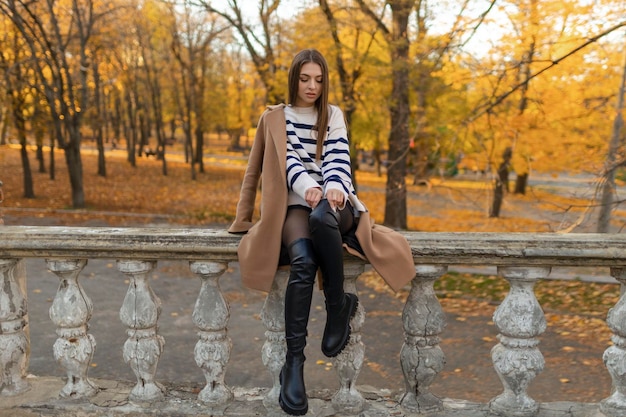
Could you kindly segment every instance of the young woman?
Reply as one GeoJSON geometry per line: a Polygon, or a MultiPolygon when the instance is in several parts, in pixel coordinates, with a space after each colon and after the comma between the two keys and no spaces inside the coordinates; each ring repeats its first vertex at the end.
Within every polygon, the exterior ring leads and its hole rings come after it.
{"type": "Polygon", "coordinates": [[[395,291],[414,278],[415,272],[411,249],[403,236],[383,226],[374,225],[365,206],[358,199],[352,184],[348,138],[343,112],[337,107],[328,103],[329,78],[327,62],[317,50],[307,49],[298,53],[294,58],[288,74],[289,104],[270,106],[261,116],[244,177],[235,219],[228,231],[232,233],[244,233],[238,251],[242,281],[248,287],[269,292],[278,266],[284,264],[290,264],[290,274],[285,296],[285,331],[287,354],[281,376],[280,407],[290,415],[306,415],[308,405],[303,374],[307,329],[315,278],[319,268],[326,302],[327,319],[321,345],[325,356],[335,357],[346,347],[350,334],[350,320],[356,312],[358,301],[356,294],[345,293],[343,287],[343,249],[368,261],[395,291]],[[255,199],[261,181],[260,220],[253,224],[255,199]]]}

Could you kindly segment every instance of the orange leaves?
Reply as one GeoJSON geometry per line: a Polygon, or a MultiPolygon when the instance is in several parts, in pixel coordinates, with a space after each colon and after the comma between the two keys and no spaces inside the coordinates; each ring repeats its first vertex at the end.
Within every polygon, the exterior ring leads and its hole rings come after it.
{"type": "Polygon", "coordinates": [[[97,158],[90,154],[83,154],[83,176],[87,210],[68,210],[71,200],[67,171],[62,152],[56,152],[56,180],[49,180],[49,174],[33,172],[36,199],[22,199],[22,172],[18,150],[2,147],[0,163],[5,199],[2,207],[13,216],[31,216],[32,212],[14,211],[10,208],[35,208],[44,210],[46,216],[51,216],[68,225],[83,223],[90,219],[102,220],[113,226],[160,222],[191,225],[213,223],[228,224],[234,215],[243,172],[239,169],[205,167],[205,173],[196,173],[196,181],[192,180],[189,165],[180,162],[168,161],[168,176],[162,175],[162,162],[146,158],[138,158],[136,167],[132,167],[124,158],[106,157],[107,178],[96,175],[97,158]]]}
{"type": "MultiPolygon", "coordinates": [[[[35,172],[34,153],[29,151],[35,186],[36,199],[22,199],[22,170],[18,149],[3,147],[0,153],[0,171],[4,185],[5,200],[1,207],[12,216],[51,216],[66,224],[80,224],[93,218],[114,226],[161,222],[184,225],[220,224],[227,226],[234,216],[244,169],[241,158],[205,158],[205,173],[196,172],[196,179],[192,181],[190,165],[175,160],[174,156],[167,156],[168,176],[162,175],[162,162],[151,158],[138,158],[136,167],[132,168],[125,159],[125,153],[120,151],[114,155],[106,154],[107,178],[96,175],[97,160],[95,154],[83,153],[84,187],[87,209],[82,211],[71,210],[71,196],[63,152],[56,151],[56,180],[49,180],[49,174],[35,172]],[[233,167],[224,167],[227,163],[233,167]]],[[[532,188],[526,195],[506,194],[500,218],[489,218],[488,213],[492,196],[492,185],[487,177],[463,180],[459,178],[445,179],[431,178],[429,187],[412,184],[412,178],[407,178],[407,221],[409,230],[431,232],[551,232],[559,230],[575,222],[583,213],[588,202],[582,199],[561,196],[532,188]]],[[[378,224],[383,223],[385,212],[385,194],[386,178],[373,172],[357,171],[358,194],[378,224]]],[[[616,209],[614,217],[624,213],[616,209]]],[[[47,162],[50,155],[46,152],[44,156],[47,162]]]]}

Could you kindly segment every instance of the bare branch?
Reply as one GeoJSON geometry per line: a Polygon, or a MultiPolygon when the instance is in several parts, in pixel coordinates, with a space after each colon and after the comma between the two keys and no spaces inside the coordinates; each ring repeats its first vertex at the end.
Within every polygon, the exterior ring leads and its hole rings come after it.
{"type": "Polygon", "coordinates": [[[527,84],[533,79],[557,65],[562,61],[578,52],[591,44],[596,42],[603,37],[626,25],[626,20],[616,25],[593,37],[588,39],[587,41],[560,57],[552,61],[550,65],[529,76],[528,78],[513,87],[505,93],[499,96],[493,101],[489,103],[486,107],[467,119],[463,124],[468,124],[474,121],[480,117],[490,112],[512,94],[527,84]]]}
{"type": "Polygon", "coordinates": [[[364,0],[356,0],[360,8],[364,14],[371,18],[381,32],[383,32],[386,37],[390,36],[391,32],[384,23],[381,17],[377,16],[371,9],[368,5],[365,4],[364,0]]]}

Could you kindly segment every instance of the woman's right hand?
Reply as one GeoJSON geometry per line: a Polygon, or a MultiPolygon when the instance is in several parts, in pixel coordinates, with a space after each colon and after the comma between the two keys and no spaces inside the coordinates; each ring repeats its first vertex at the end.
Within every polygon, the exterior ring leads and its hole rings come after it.
{"type": "Polygon", "coordinates": [[[312,207],[310,208],[315,208],[319,203],[321,200],[323,196],[323,192],[321,188],[317,187],[311,187],[306,190],[305,193],[304,197],[306,202],[312,207]]]}

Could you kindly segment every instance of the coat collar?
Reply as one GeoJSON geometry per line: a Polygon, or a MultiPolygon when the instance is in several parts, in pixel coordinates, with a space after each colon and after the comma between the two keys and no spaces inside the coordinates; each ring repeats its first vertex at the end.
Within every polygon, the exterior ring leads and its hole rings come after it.
{"type": "Polygon", "coordinates": [[[286,122],[284,110],[286,104],[277,104],[279,105],[268,106],[268,112],[266,116],[270,134],[270,140],[272,141],[277,154],[277,160],[278,158],[280,172],[286,183],[286,145],[287,141],[286,130],[286,122]]]}

